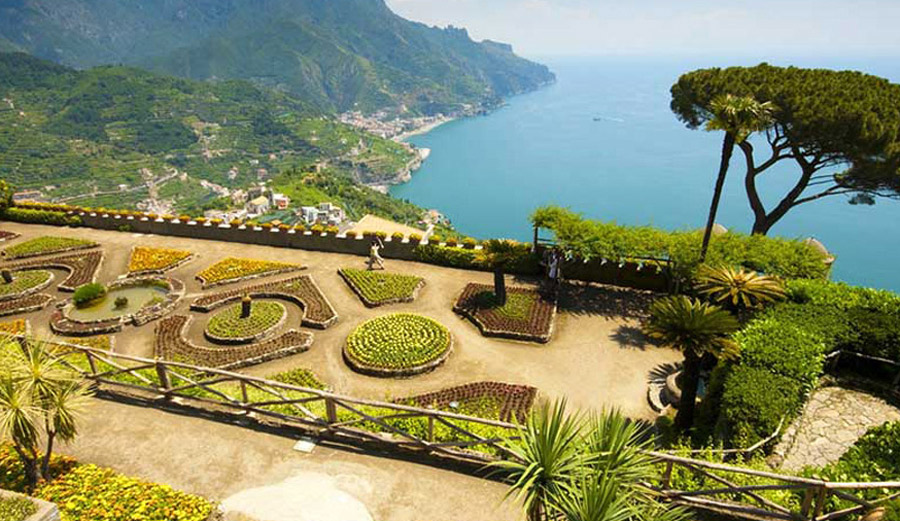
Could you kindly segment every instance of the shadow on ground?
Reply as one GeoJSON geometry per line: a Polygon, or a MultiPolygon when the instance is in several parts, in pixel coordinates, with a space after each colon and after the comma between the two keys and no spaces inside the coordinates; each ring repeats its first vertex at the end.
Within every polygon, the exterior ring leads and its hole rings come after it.
{"type": "Polygon", "coordinates": [[[578,315],[592,315],[610,318],[642,319],[646,317],[650,304],[656,297],[655,293],[625,288],[592,284],[586,285],[567,283],[561,287],[559,297],[559,310],[578,315]]]}

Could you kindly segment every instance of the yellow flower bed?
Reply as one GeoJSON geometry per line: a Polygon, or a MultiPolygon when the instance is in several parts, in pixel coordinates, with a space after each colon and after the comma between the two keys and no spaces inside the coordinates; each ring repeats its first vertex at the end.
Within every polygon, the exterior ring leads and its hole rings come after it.
{"type": "Polygon", "coordinates": [[[128,269],[130,273],[156,271],[165,271],[174,267],[180,263],[191,257],[192,253],[187,251],[161,248],[135,247],[132,252],[128,269]]]}
{"type": "Polygon", "coordinates": [[[281,273],[303,269],[303,266],[295,264],[250,259],[232,258],[227,258],[207,268],[198,274],[197,278],[205,285],[219,284],[236,281],[241,279],[269,274],[281,273]]]}
{"type": "Polygon", "coordinates": [[[22,319],[18,319],[10,321],[0,322],[0,334],[5,334],[14,335],[25,334],[27,330],[27,324],[26,320],[22,319]]]}

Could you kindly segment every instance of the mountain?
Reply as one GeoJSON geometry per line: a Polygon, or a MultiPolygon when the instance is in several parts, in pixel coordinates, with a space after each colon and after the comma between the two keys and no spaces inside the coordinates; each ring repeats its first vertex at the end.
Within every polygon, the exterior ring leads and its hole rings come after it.
{"type": "Polygon", "coordinates": [[[431,27],[398,17],[382,0],[128,0],[4,0],[0,6],[0,47],[12,47],[67,65],[82,68],[105,64],[129,64],[192,79],[246,79],[290,92],[328,111],[357,109],[369,112],[386,107],[405,108],[421,113],[453,112],[464,104],[486,105],[510,95],[530,90],[555,80],[548,68],[518,57],[510,46],[490,41],[474,42],[464,29],[431,27]]]}
{"type": "Polygon", "coordinates": [[[208,205],[221,209],[229,203],[221,200],[227,189],[243,189],[264,179],[275,178],[291,183],[300,205],[330,200],[345,207],[355,218],[369,212],[404,222],[417,222],[424,210],[362,186],[357,181],[378,183],[391,178],[419,157],[405,145],[382,139],[343,124],[289,94],[260,87],[243,80],[204,82],[166,76],[128,67],[104,66],[80,71],[22,53],[0,53],[0,176],[19,190],[39,190],[46,199],[93,207],[133,208],[150,204],[156,212],[200,212],[208,205]]]}

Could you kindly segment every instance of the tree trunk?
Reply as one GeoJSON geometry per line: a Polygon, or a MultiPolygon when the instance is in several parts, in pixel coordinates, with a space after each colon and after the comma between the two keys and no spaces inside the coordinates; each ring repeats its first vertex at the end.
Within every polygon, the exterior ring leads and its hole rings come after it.
{"type": "Polygon", "coordinates": [[[681,399],[678,405],[678,411],[675,420],[675,425],[682,430],[689,430],[693,425],[696,399],[700,376],[701,364],[701,358],[691,351],[686,351],[681,379],[681,399]]]}
{"type": "Polygon", "coordinates": [[[23,448],[14,444],[13,446],[23,465],[23,470],[27,492],[33,492],[41,478],[40,474],[39,457],[35,449],[31,449],[32,455],[29,456],[23,448]]]}
{"type": "Polygon", "coordinates": [[[55,434],[53,431],[47,433],[47,444],[45,453],[43,456],[41,464],[41,473],[44,478],[50,480],[50,466],[51,458],[54,446],[55,434]]]}
{"type": "Polygon", "coordinates": [[[494,272],[494,289],[495,297],[499,305],[502,306],[506,304],[507,300],[507,294],[504,273],[502,269],[496,269],[494,272]]]}
{"type": "Polygon", "coordinates": [[[706,257],[723,189],[735,145],[735,137],[730,133],[726,133],[723,144],[720,167],[716,183],[712,202],[710,208],[707,224],[704,234],[701,252],[700,261],[704,262],[706,257]]]}

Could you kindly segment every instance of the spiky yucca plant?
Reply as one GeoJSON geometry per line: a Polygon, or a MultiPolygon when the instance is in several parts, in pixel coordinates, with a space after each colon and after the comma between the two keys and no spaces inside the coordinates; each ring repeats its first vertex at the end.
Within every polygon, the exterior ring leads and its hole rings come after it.
{"type": "Polygon", "coordinates": [[[650,318],[645,326],[645,334],[659,341],[665,346],[681,350],[685,357],[681,384],[682,388],[682,396],[675,422],[678,427],[685,429],[692,427],[702,357],[709,352],[721,359],[736,357],[738,353],[738,345],[728,336],[739,330],[739,323],[732,314],[717,306],[681,295],[662,298],[653,303],[650,310],[650,318]]]}
{"type": "Polygon", "coordinates": [[[699,269],[696,281],[696,288],[699,293],[715,303],[737,311],[744,309],[752,309],[761,307],[767,304],[785,299],[785,290],[780,280],[774,277],[743,269],[737,269],[726,266],[713,267],[703,266],[699,269]]]}

